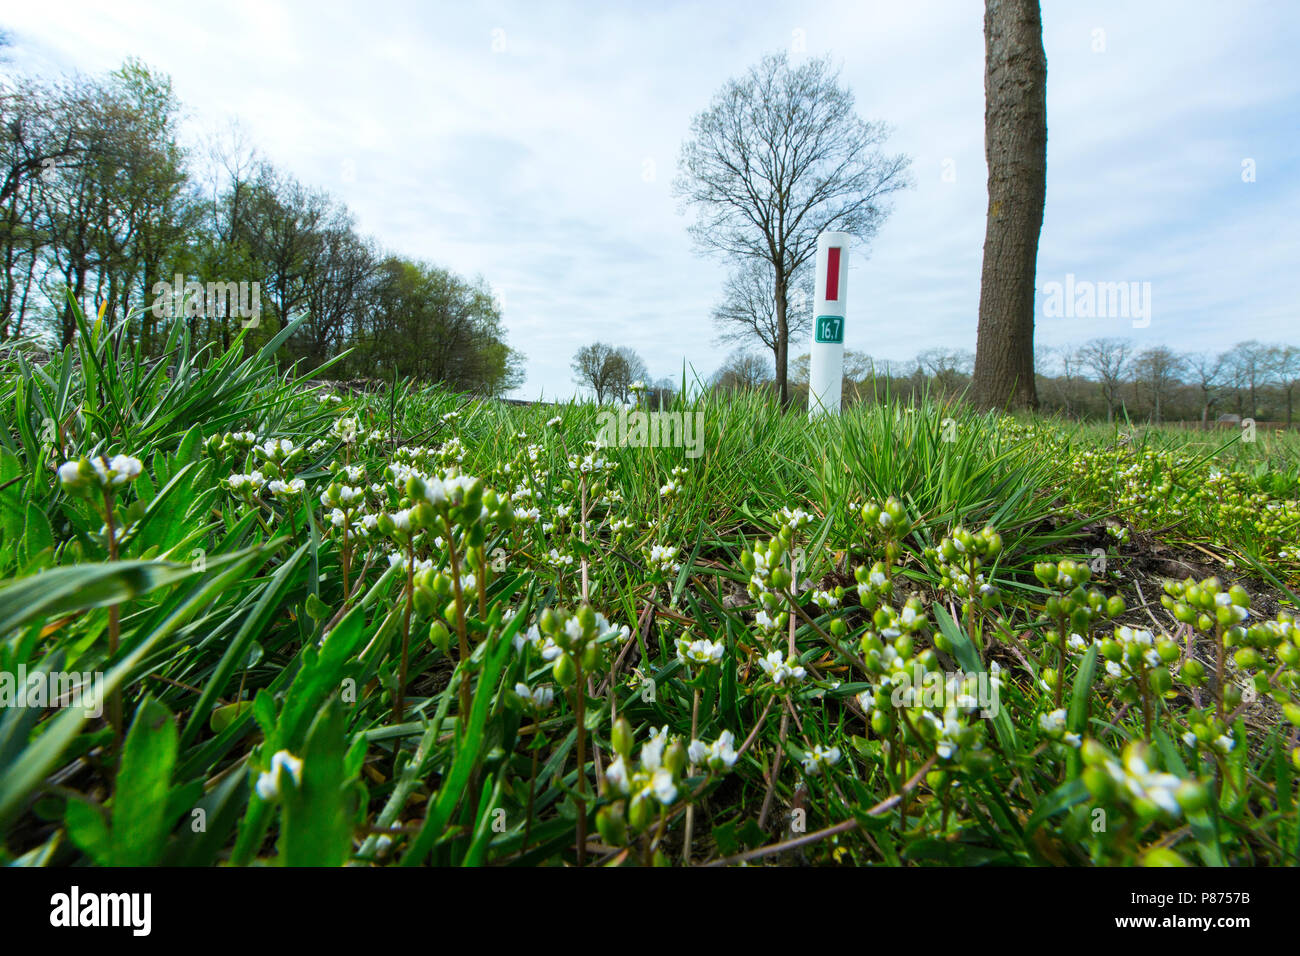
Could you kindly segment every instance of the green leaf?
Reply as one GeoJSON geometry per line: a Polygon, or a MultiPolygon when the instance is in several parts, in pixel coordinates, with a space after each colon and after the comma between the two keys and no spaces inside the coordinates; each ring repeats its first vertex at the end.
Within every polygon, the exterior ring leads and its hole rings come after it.
{"type": "Polygon", "coordinates": [[[157,863],[163,853],[168,826],[167,805],[171,776],[178,750],[178,734],[173,717],[166,707],[152,698],[146,698],[140,707],[125,742],[113,800],[112,819],[113,863],[120,866],[149,866],[157,863]]]}
{"type": "Polygon", "coordinates": [[[350,855],[352,834],[350,801],[344,764],[347,745],[343,707],[336,701],[329,701],[323,706],[310,727],[301,756],[302,761],[301,784],[296,787],[282,773],[283,822],[279,846],[283,864],[287,866],[342,866],[350,855]]]}

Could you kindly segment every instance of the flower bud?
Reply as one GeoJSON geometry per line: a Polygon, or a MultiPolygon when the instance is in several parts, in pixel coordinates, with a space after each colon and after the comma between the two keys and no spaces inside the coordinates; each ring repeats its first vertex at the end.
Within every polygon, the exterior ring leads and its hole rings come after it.
{"type": "Polygon", "coordinates": [[[674,739],[666,749],[663,756],[664,766],[676,777],[680,776],[686,765],[687,757],[686,749],[680,739],[674,739]]]}
{"type": "Polygon", "coordinates": [[[446,655],[449,652],[450,640],[450,632],[446,625],[441,621],[436,619],[430,624],[429,635],[430,640],[436,648],[446,655]]]}
{"type": "Polygon", "coordinates": [[[623,757],[625,762],[629,761],[631,752],[634,742],[633,730],[626,718],[620,715],[614,722],[611,733],[611,742],[616,753],[623,757]]]}
{"type": "Polygon", "coordinates": [[[576,666],[571,656],[564,652],[555,661],[553,665],[553,673],[556,681],[562,686],[568,687],[576,680],[576,666]]]}
{"type": "Polygon", "coordinates": [[[596,828],[602,839],[606,844],[612,847],[623,847],[627,842],[628,833],[627,823],[621,810],[621,804],[617,804],[601,807],[596,813],[596,828]]]}
{"type": "Polygon", "coordinates": [[[1175,799],[1183,810],[1188,813],[1195,813],[1205,808],[1209,801],[1209,795],[1205,786],[1196,780],[1186,780],[1178,786],[1174,795],[1175,799]]]}

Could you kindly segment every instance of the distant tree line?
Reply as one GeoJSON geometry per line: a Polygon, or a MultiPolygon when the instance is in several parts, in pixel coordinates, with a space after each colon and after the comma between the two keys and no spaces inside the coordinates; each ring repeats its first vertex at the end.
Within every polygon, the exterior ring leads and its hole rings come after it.
{"type": "Polygon", "coordinates": [[[311,370],[347,349],[354,351],[332,374],[375,377],[399,374],[496,395],[522,382],[522,356],[507,346],[499,305],[483,278],[465,279],[432,264],[397,257],[356,231],[353,213],[324,191],[305,185],[257,155],[235,126],[200,149],[179,141],[180,106],[168,77],[130,60],[122,68],[104,77],[0,79],[0,340],[31,336],[57,348],[72,342],[77,330],[69,294],[89,316],[101,309],[110,324],[130,315],[128,336],[147,355],[158,355],[174,322],[185,322],[194,337],[228,347],[245,327],[244,349],[251,352],[294,318],[307,317],[279,357],[311,370]],[[257,283],[256,317],[234,310],[220,292],[241,285],[250,292],[257,283]],[[174,307],[164,298],[179,276],[181,284],[174,307]]]}
{"type": "MultiPolygon", "coordinates": [[[[1210,425],[1226,415],[1231,420],[1246,418],[1292,426],[1300,393],[1300,347],[1246,340],[1223,352],[1182,352],[1160,345],[1138,350],[1128,338],[1097,338],[1077,345],[1038,349],[1036,379],[1040,411],[1077,420],[1115,420],[1119,418],[1149,422],[1192,422],[1210,425]]],[[[930,348],[908,361],[877,360],[851,348],[844,353],[844,404],[881,399],[886,393],[912,399],[924,393],[939,399],[969,398],[975,355],[963,349],[930,348]]],[[[741,349],[731,353],[709,380],[714,389],[776,389],[770,360],[761,353],[741,349]]],[[[797,399],[807,396],[808,356],[805,352],[791,363],[792,392],[797,399]]]]}

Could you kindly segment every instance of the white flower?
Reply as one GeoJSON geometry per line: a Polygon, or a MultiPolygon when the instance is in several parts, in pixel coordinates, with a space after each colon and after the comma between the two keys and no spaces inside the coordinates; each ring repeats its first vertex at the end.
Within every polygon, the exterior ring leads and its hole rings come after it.
{"type": "Polygon", "coordinates": [[[680,661],[685,664],[707,665],[720,663],[726,647],[720,642],[712,642],[706,639],[688,640],[680,637],[676,642],[677,656],[680,661]]]}
{"type": "Polygon", "coordinates": [[[58,472],[59,479],[62,484],[66,486],[71,487],[81,484],[80,463],[76,461],[68,461],[59,467],[58,472]]]}
{"type": "Polygon", "coordinates": [[[1066,711],[1063,709],[1057,709],[1047,713],[1040,714],[1039,721],[1041,729],[1050,734],[1055,733],[1064,729],[1066,718],[1066,711]]]}
{"type": "Polygon", "coordinates": [[[664,805],[672,804],[677,794],[677,788],[671,773],[667,768],[659,767],[653,771],[650,788],[657,800],[664,805]]]}
{"type": "Polygon", "coordinates": [[[608,785],[618,793],[626,796],[629,792],[629,779],[626,767],[622,756],[617,756],[605,770],[605,778],[608,785]]]}
{"type": "Polygon", "coordinates": [[[666,724],[657,730],[651,729],[651,737],[642,747],[640,757],[642,766],[647,770],[654,771],[661,767],[663,754],[668,742],[668,728],[666,724]]]}
{"type": "Polygon", "coordinates": [[[839,762],[842,756],[839,748],[835,746],[826,748],[819,744],[814,746],[812,750],[805,753],[801,761],[806,772],[814,775],[820,773],[822,768],[832,766],[839,762]]]}
{"type": "Polygon", "coordinates": [[[305,489],[305,481],[301,478],[295,478],[286,483],[280,480],[274,480],[268,483],[267,487],[270,492],[277,497],[287,497],[291,498],[302,494],[305,489]]]}
{"type": "Polygon", "coordinates": [[[515,685],[515,693],[522,701],[538,711],[543,711],[550,708],[554,699],[554,690],[551,684],[543,684],[530,689],[527,684],[520,682],[515,685]]]}
{"type": "Polygon", "coordinates": [[[248,474],[232,474],[227,480],[228,487],[233,493],[241,494],[247,491],[256,491],[265,485],[265,478],[261,471],[256,470],[248,474]]]}
{"type": "Polygon", "coordinates": [[[649,562],[654,569],[664,572],[677,570],[680,566],[674,563],[679,549],[675,546],[666,546],[657,544],[650,547],[646,554],[649,562]]]}
{"type": "Polygon", "coordinates": [[[269,802],[278,798],[281,792],[281,780],[283,772],[287,772],[295,788],[301,785],[302,761],[287,750],[280,750],[272,756],[269,770],[260,774],[255,786],[256,791],[263,800],[269,802]]]}
{"type": "Polygon", "coordinates": [[[760,667],[770,676],[774,683],[780,685],[789,680],[800,680],[805,677],[806,671],[793,656],[785,658],[780,650],[774,650],[759,660],[760,667]]]}
{"type": "Polygon", "coordinates": [[[707,746],[703,741],[693,740],[688,750],[689,759],[694,764],[705,764],[712,772],[724,772],[733,766],[738,758],[734,745],[734,737],[730,730],[724,730],[717,740],[707,746]]]}
{"type": "MultiPolygon", "coordinates": [[[[829,591],[821,590],[814,590],[812,594],[813,601],[820,607],[824,609],[831,609],[839,606],[840,602],[838,598],[829,591]]],[[[909,607],[907,610],[912,611],[909,607]]]]}

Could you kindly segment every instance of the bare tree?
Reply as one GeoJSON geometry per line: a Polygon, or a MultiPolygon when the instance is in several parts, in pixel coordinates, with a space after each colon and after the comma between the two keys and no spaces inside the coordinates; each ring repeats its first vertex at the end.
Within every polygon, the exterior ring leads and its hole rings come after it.
{"type": "Polygon", "coordinates": [[[1079,361],[1097,376],[1107,408],[1107,421],[1112,423],[1120,389],[1132,349],[1130,342],[1124,339],[1112,338],[1098,338],[1085,343],[1080,349],[1078,355],[1079,361]]]}
{"type": "Polygon", "coordinates": [[[575,354],[572,365],[576,383],[590,388],[595,392],[597,403],[603,403],[606,393],[610,391],[619,372],[617,350],[613,347],[599,341],[581,348],[575,354]]]}
{"type": "Polygon", "coordinates": [[[1179,384],[1181,375],[1186,369],[1186,360],[1170,348],[1163,346],[1156,346],[1146,349],[1137,355],[1132,364],[1135,381],[1144,386],[1151,395],[1153,408],[1152,420],[1156,423],[1161,423],[1162,402],[1179,384]]]}
{"type": "Polygon", "coordinates": [[[947,394],[960,390],[965,385],[964,378],[970,374],[973,365],[974,357],[968,350],[944,347],[925,349],[916,356],[917,366],[927,375],[933,379],[941,392],[947,394]]]}
{"type": "Polygon", "coordinates": [[[757,390],[772,382],[772,367],[764,355],[738,348],[728,356],[724,363],[712,377],[712,386],[717,389],[757,390]]]}
{"type": "Polygon", "coordinates": [[[1290,428],[1293,418],[1293,397],[1296,386],[1300,384],[1300,348],[1289,345],[1273,346],[1269,351],[1268,364],[1270,375],[1283,391],[1286,397],[1286,426],[1290,428]]]}
{"type": "MultiPolygon", "coordinates": [[[[713,322],[718,331],[717,342],[747,346],[756,338],[773,356],[774,367],[780,360],[781,337],[776,305],[773,271],[768,263],[755,259],[743,261],[731,274],[725,283],[722,303],[713,311],[713,322]]],[[[806,264],[792,278],[787,303],[787,338],[797,340],[811,329],[812,303],[810,288],[812,279],[810,270],[806,264]]]]}
{"type": "Polygon", "coordinates": [[[1232,376],[1238,391],[1238,405],[1239,411],[1241,406],[1241,392],[1243,388],[1249,396],[1249,418],[1255,418],[1257,413],[1258,388],[1266,381],[1269,373],[1268,348],[1256,340],[1251,340],[1236,344],[1225,356],[1226,361],[1230,364],[1232,376]]]}
{"type": "Polygon", "coordinates": [[[1037,407],[1033,362],[1034,292],[1037,250],[1043,217],[1046,185],[1046,64],[1038,0],[985,0],[985,140],[988,171],[988,206],[980,294],[977,349],[973,381],[973,400],[980,407],[1037,407]]]}
{"type": "Polygon", "coordinates": [[[788,307],[792,278],[815,254],[817,234],[827,230],[847,231],[866,246],[888,214],[887,196],[907,185],[908,157],[882,152],[889,130],[883,123],[863,121],[854,111],[854,99],[826,58],[791,67],[785,52],[764,57],[746,76],[728,82],[707,109],[692,118],[690,139],[683,145],[674,189],[679,198],[697,212],[689,231],[700,247],[727,257],[764,262],[771,268],[776,330],[775,367],[777,390],[783,404],[788,404],[787,370],[790,330],[788,307]]]}
{"type": "Polygon", "coordinates": [[[1192,382],[1200,391],[1201,417],[1202,429],[1208,427],[1209,408],[1217,401],[1216,389],[1223,382],[1225,367],[1225,356],[1211,353],[1197,353],[1188,357],[1187,365],[1192,377],[1192,382]]]}
{"type": "Polygon", "coordinates": [[[612,394],[622,402],[628,402],[633,384],[639,382],[644,385],[648,376],[648,369],[639,354],[627,347],[616,348],[611,370],[611,377],[609,385],[612,394]]]}

